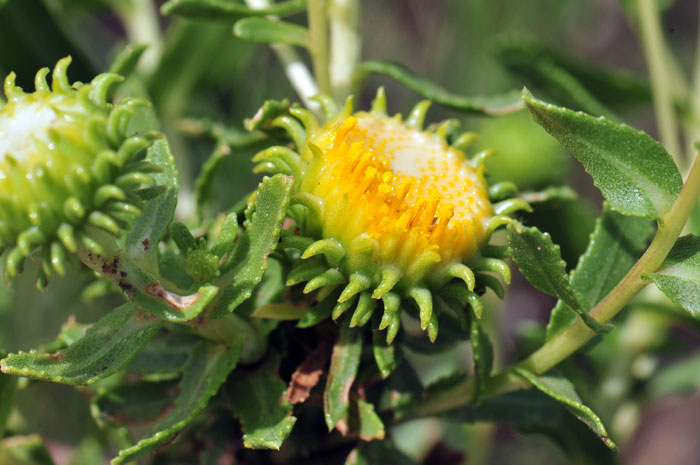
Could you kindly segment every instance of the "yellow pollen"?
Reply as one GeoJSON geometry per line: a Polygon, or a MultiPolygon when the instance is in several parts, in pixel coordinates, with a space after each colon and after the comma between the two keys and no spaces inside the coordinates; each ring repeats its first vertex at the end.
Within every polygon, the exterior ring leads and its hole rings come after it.
{"type": "Polygon", "coordinates": [[[324,201],[323,235],[327,238],[330,232],[347,247],[358,234],[365,234],[378,243],[379,264],[391,264],[407,267],[425,251],[437,251],[443,264],[470,260],[485,240],[486,220],[493,215],[486,184],[480,171],[471,166],[462,152],[450,147],[439,136],[407,126],[395,119],[360,112],[348,117],[340,125],[332,123],[311,139],[311,143],[319,147],[323,155],[312,161],[302,182],[301,189],[319,197],[324,201]],[[333,205],[345,204],[344,214],[329,214],[333,205]]]}

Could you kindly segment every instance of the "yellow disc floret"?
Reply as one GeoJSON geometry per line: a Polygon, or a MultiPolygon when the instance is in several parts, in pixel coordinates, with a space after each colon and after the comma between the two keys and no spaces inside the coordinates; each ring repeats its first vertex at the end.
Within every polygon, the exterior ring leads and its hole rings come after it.
{"type": "Polygon", "coordinates": [[[317,167],[312,166],[309,171],[315,175],[304,177],[301,189],[322,198],[329,204],[345,206],[343,216],[337,222],[332,218],[325,218],[323,237],[335,237],[347,248],[355,237],[365,233],[378,242],[378,261],[406,268],[425,252],[435,252],[441,264],[470,260],[485,240],[486,221],[493,213],[485,181],[479,170],[468,163],[464,153],[449,146],[437,135],[409,127],[395,119],[358,112],[344,120],[337,129],[324,131],[320,137],[310,140],[324,153],[317,167]]]}

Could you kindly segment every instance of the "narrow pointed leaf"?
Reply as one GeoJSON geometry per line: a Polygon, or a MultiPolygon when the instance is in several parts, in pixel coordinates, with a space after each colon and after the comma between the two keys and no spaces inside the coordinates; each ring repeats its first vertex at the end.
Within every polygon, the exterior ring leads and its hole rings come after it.
{"type": "Polygon", "coordinates": [[[286,398],[287,387],[277,373],[281,357],[278,353],[266,358],[264,365],[254,371],[238,373],[230,391],[234,414],[240,421],[242,425],[244,446],[251,449],[268,449],[279,450],[283,442],[289,435],[296,421],[296,417],[292,416],[292,405],[286,398]]]}
{"type": "Polygon", "coordinates": [[[610,203],[612,209],[626,215],[648,217],[660,221],[670,208],[682,188],[682,178],[671,157],[659,143],[646,134],[631,127],[553,105],[537,99],[525,88],[523,98],[534,120],[552,135],[580,161],[604,196],[610,203]]]}
{"type": "Polygon", "coordinates": [[[485,388],[484,384],[491,374],[493,366],[493,348],[489,338],[482,326],[482,320],[477,319],[472,312],[471,321],[471,341],[474,364],[474,376],[476,376],[476,389],[474,397],[474,403],[478,403],[483,393],[485,388]]]}
{"type": "Polygon", "coordinates": [[[700,236],[688,235],[679,238],[659,270],[654,273],[644,273],[643,278],[650,280],[675,303],[682,307],[696,318],[700,318],[700,236]]]}
{"type": "Polygon", "coordinates": [[[112,461],[113,464],[123,464],[128,463],[154,450],[161,444],[171,439],[173,435],[185,428],[206,406],[210,398],[214,396],[236,365],[241,351],[241,343],[230,346],[216,345],[206,342],[201,342],[193,351],[180,384],[179,393],[175,399],[173,408],[168,415],[155,425],[150,435],[140,441],[135,445],[119,452],[119,456],[112,461]]]}
{"type": "Polygon", "coordinates": [[[397,354],[397,346],[392,344],[387,344],[385,335],[379,331],[375,331],[373,335],[373,354],[381,375],[384,379],[388,378],[398,365],[399,354],[397,354]]]}
{"type": "Polygon", "coordinates": [[[366,61],[359,66],[358,72],[363,76],[373,73],[381,74],[392,78],[422,96],[444,106],[469,113],[494,115],[505,114],[522,109],[523,105],[516,90],[502,95],[469,97],[451,93],[434,83],[416,74],[412,71],[399,64],[383,61],[366,61]]]}
{"type": "Polygon", "coordinates": [[[216,175],[221,171],[221,166],[224,161],[232,152],[229,146],[222,144],[217,144],[214,150],[202,167],[194,183],[195,191],[195,196],[197,207],[201,211],[204,205],[208,202],[211,197],[211,193],[216,179],[216,175]]]}
{"type": "Polygon", "coordinates": [[[81,339],[55,354],[40,353],[36,352],[12,354],[0,362],[0,367],[4,373],[48,381],[74,385],[82,385],[89,384],[113,374],[134,358],[139,351],[150,341],[164,322],[131,304],[125,304],[110,312],[89,329],[81,339]]]}
{"type": "Polygon", "coordinates": [[[581,399],[575,391],[573,384],[567,379],[562,377],[544,376],[538,376],[522,368],[516,367],[514,371],[530,383],[537,389],[561,403],[575,416],[585,424],[612,450],[616,450],[617,446],[609,437],[607,432],[601,420],[589,407],[582,403],[581,399]]]}
{"type": "Polygon", "coordinates": [[[471,405],[458,408],[445,413],[442,417],[451,422],[469,423],[482,422],[495,422],[510,423],[527,428],[535,426],[551,424],[556,422],[561,412],[559,405],[547,396],[536,390],[529,389],[527,390],[520,390],[492,397],[485,398],[480,404],[475,406],[471,405]]]}
{"type": "Polygon", "coordinates": [[[126,238],[125,248],[128,255],[138,263],[148,263],[152,266],[156,260],[158,244],[165,235],[172,220],[175,210],[179,188],[179,177],[169,145],[164,138],[160,138],[148,149],[146,160],[162,168],[161,172],[151,175],[157,185],[166,187],[165,191],[146,202],[142,215],[136,218],[132,225],[126,238]]]}
{"type": "Polygon", "coordinates": [[[144,44],[129,44],[116,56],[109,68],[109,72],[121,75],[126,78],[135,70],[141,57],[148,47],[144,44]]]}
{"type": "Polygon", "coordinates": [[[245,18],[236,22],[233,30],[235,35],[239,38],[253,42],[264,43],[283,43],[305,47],[308,45],[308,33],[307,29],[301,26],[291,23],[263,18],[245,18]]]}
{"type": "MultiPolygon", "coordinates": [[[[610,292],[631,268],[645,248],[654,231],[652,221],[646,218],[628,217],[612,211],[606,203],[592,234],[587,250],[580,258],[576,268],[571,272],[570,283],[584,308],[592,308],[610,292]]],[[[571,324],[577,318],[570,308],[563,300],[559,300],[553,310],[546,331],[547,340],[551,339],[557,332],[571,324]]]]}
{"type": "MultiPolygon", "coordinates": [[[[567,54],[565,49],[554,49],[538,41],[535,37],[518,33],[498,37],[493,47],[496,58],[512,71],[548,89],[559,91],[564,90],[554,77],[547,74],[539,65],[543,61],[552,63],[569,74],[600,101],[610,105],[625,106],[635,104],[645,104],[651,102],[651,90],[647,79],[620,69],[601,68],[590,62],[586,62],[571,54],[567,54]]],[[[574,96],[562,96],[574,102],[574,96]]]]}
{"type": "Polygon", "coordinates": [[[268,256],[276,247],[281,229],[281,223],[285,216],[294,179],[283,175],[277,175],[271,178],[265,178],[256,194],[255,203],[255,210],[250,220],[250,224],[243,235],[239,239],[232,254],[230,270],[221,277],[222,282],[232,281],[231,285],[226,289],[224,297],[228,310],[232,311],[251,296],[256,285],[260,283],[267,266],[268,256]]]}
{"type": "Polygon", "coordinates": [[[228,21],[239,18],[242,16],[256,16],[269,15],[284,16],[300,12],[304,10],[306,5],[306,0],[290,0],[278,2],[267,7],[258,9],[253,9],[248,7],[242,2],[238,3],[230,0],[170,0],[161,7],[162,14],[170,14],[183,16],[192,18],[211,19],[228,21]]]}
{"type": "Polygon", "coordinates": [[[508,241],[512,257],[527,280],[540,291],[558,298],[567,304],[583,321],[588,327],[597,332],[604,332],[610,329],[599,323],[587,313],[587,309],[582,307],[569,281],[565,263],[561,257],[560,248],[552,242],[551,236],[534,227],[526,227],[519,223],[515,223],[508,226],[508,241]]]}
{"type": "Polygon", "coordinates": [[[366,441],[381,440],[385,438],[385,429],[384,424],[375,410],[374,405],[361,399],[353,400],[349,413],[348,426],[353,435],[357,435],[361,440],[366,441]]]}
{"type": "Polygon", "coordinates": [[[325,420],[329,430],[333,429],[336,425],[347,413],[349,405],[349,393],[358,371],[362,347],[362,330],[350,328],[345,322],[341,327],[340,336],[333,350],[328,378],[324,394],[324,408],[325,420]]]}

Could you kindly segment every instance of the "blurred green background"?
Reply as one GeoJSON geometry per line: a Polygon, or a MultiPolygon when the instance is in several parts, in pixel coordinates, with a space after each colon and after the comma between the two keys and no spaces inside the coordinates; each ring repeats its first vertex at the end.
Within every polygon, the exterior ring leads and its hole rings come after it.
{"type": "MultiPolygon", "coordinates": [[[[31,90],[35,71],[69,54],[73,56],[69,78],[84,81],[109,68],[112,58],[130,41],[145,41],[151,45],[135,76],[125,83],[130,92],[149,96],[173,147],[181,174],[182,198],[178,213],[185,222],[193,215],[192,186],[199,169],[216,148],[229,147],[205,210],[209,215],[231,206],[256,187],[259,177],[251,174],[251,156],[259,147],[246,139],[242,124],[267,99],[296,98],[270,48],[242,42],[231,34],[231,21],[201,22],[160,16],[145,29],[138,19],[157,11],[158,4],[143,0],[0,0],[0,76],[16,70],[19,85],[31,90]]],[[[397,61],[454,92],[469,95],[487,95],[527,86],[558,103],[591,112],[606,112],[655,135],[643,54],[636,36],[633,2],[610,0],[374,0],[363,2],[363,58],[397,61]],[[590,95],[582,97],[535,66],[540,56],[574,76],[590,95]],[[595,84],[596,68],[626,70],[641,78],[624,75],[620,88],[595,84]]],[[[659,332],[643,347],[629,346],[619,330],[590,354],[565,364],[563,370],[578,370],[579,390],[611,428],[622,448],[620,456],[602,455],[604,462],[592,462],[590,453],[562,438],[563,449],[541,434],[524,434],[511,426],[484,424],[457,427],[438,420],[417,421],[396,427],[392,435],[402,451],[426,464],[522,464],[549,463],[700,464],[700,444],[696,433],[700,428],[700,342],[697,325],[663,313],[663,323],[645,332],[659,332]],[[651,375],[659,373],[662,381],[649,382],[651,375]],[[621,382],[621,387],[604,384],[611,379],[621,382]]],[[[495,180],[513,180],[524,192],[552,184],[573,186],[580,198],[541,203],[527,220],[552,234],[571,268],[585,248],[602,200],[583,170],[524,112],[501,118],[471,117],[434,105],[429,114],[430,122],[457,117],[465,128],[481,133],[477,148],[497,148],[501,154],[488,161],[488,175],[495,180]]],[[[117,303],[118,296],[86,302],[80,295],[92,277],[82,270],[52,281],[43,293],[36,292],[31,266],[10,289],[0,287],[0,346],[8,351],[27,350],[53,340],[63,324],[73,316],[81,323],[93,322],[117,303]]],[[[78,445],[81,453],[101,455],[90,442],[80,444],[83,437],[97,431],[80,390],[33,382],[18,394],[19,412],[10,419],[13,432],[42,434],[58,465],[69,463],[78,445]]],[[[487,315],[500,364],[520,358],[540,340],[554,300],[531,289],[522,278],[516,277],[503,304],[491,299],[487,315]]],[[[665,31],[683,66],[691,70],[698,29],[698,1],[682,0],[661,2],[665,31]]],[[[420,97],[387,79],[373,76],[360,94],[358,107],[366,109],[378,85],[386,85],[390,112],[407,112],[420,97]]],[[[466,364],[463,347],[437,357],[413,355],[425,382],[466,364]]],[[[648,309],[649,315],[658,315],[658,309],[648,309]]],[[[303,14],[290,20],[304,22],[303,14]]]]}

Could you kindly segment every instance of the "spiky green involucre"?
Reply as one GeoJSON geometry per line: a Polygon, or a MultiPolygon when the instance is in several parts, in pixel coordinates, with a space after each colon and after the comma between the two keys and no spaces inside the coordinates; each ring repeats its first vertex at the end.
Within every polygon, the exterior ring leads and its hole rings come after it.
{"type": "Polygon", "coordinates": [[[0,98],[0,252],[4,252],[6,280],[10,280],[22,270],[26,259],[31,256],[41,260],[39,286],[43,286],[50,275],[65,273],[66,256],[81,247],[100,253],[100,243],[90,231],[101,230],[118,237],[140,211],[140,194],[154,183],[150,175],[159,169],[144,161],[142,156],[155,139],[162,136],[158,133],[128,135],[128,127],[137,107],[148,105],[144,100],[127,98],[114,105],[106,101],[110,86],[123,79],[118,75],[109,73],[99,75],[87,84],[69,84],[66,72],[71,60],[67,57],[60,60],[53,69],[51,86],[47,83],[48,67],[36,73],[34,93],[26,93],[15,85],[15,73],[8,74],[3,85],[7,102],[0,98]]]}

